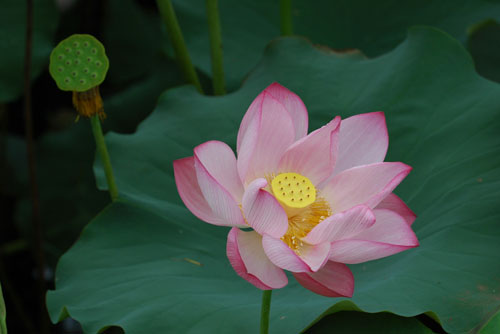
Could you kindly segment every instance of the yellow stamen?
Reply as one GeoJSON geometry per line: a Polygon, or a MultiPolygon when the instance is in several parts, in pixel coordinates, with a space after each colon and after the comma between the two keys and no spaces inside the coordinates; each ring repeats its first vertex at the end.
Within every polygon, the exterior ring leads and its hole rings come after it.
{"type": "Polygon", "coordinates": [[[297,214],[288,218],[288,229],[284,236],[281,239],[293,250],[298,254],[300,254],[300,248],[305,244],[300,240],[303,238],[318,224],[332,214],[329,204],[322,198],[317,198],[315,202],[310,205],[306,208],[302,210],[297,214]]]}
{"type": "Polygon", "coordinates": [[[84,116],[89,118],[97,114],[100,119],[104,119],[106,116],[103,110],[103,102],[99,92],[99,86],[96,86],[84,92],[79,92],[73,91],[73,104],[79,115],[84,116]]]}
{"type": "Polygon", "coordinates": [[[282,173],[275,176],[274,174],[266,176],[270,188],[266,189],[271,192],[284,208],[288,216],[288,230],[281,239],[293,250],[300,255],[301,248],[306,245],[302,240],[315,226],[332,214],[331,209],[328,203],[325,199],[318,197],[316,188],[308,178],[297,173],[282,173]],[[290,184],[287,180],[293,180],[290,184]]]}

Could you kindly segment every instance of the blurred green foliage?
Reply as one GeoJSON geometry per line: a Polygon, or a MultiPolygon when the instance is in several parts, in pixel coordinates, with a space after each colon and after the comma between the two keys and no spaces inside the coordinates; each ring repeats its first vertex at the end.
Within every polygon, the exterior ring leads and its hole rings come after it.
{"type": "MultiPolygon", "coordinates": [[[[469,128],[464,124],[462,105],[479,110],[472,94],[490,100],[489,88],[477,93],[468,91],[459,82],[471,66],[462,50],[450,53],[448,61],[453,64],[464,62],[466,69],[447,74],[456,86],[447,85],[449,90],[456,93],[456,104],[449,103],[446,114],[441,114],[441,102],[429,99],[421,83],[417,82],[417,90],[407,81],[400,79],[402,72],[421,80],[412,64],[394,69],[390,66],[350,88],[358,95],[329,90],[339,84],[339,78],[322,74],[318,80],[335,100],[319,103],[320,91],[314,92],[296,81],[319,70],[322,65],[311,68],[310,58],[300,56],[311,47],[302,46],[279,55],[290,62],[269,66],[276,45],[269,42],[279,35],[279,1],[219,0],[223,39],[225,72],[228,88],[240,97],[228,109],[224,98],[215,104],[195,95],[186,106],[183,97],[171,91],[172,102],[162,99],[155,114],[168,115],[167,121],[157,124],[173,131],[163,134],[164,129],[150,129],[147,121],[136,136],[138,152],[143,150],[142,138],[148,130],[156,141],[170,141],[145,162],[142,156],[128,162],[129,170],[117,170],[123,181],[132,178],[137,184],[123,186],[128,202],[139,202],[160,215],[162,224],[173,224],[166,201],[174,203],[173,209],[179,220],[198,227],[179,202],[170,178],[162,186],[141,188],[148,184],[155,184],[156,172],[170,173],[173,155],[188,155],[192,146],[204,140],[216,138],[230,143],[246,105],[271,80],[279,80],[297,90],[314,113],[313,127],[322,125],[333,111],[342,115],[380,109],[390,112],[389,106],[406,99],[410,90],[415,97],[392,117],[391,134],[398,142],[391,141],[391,159],[409,162],[424,146],[430,149],[418,157],[443,155],[451,165],[461,166],[456,148],[440,149],[434,142],[448,144],[454,137],[423,122],[427,120],[438,121],[460,133],[469,128]],[[360,107],[358,100],[372,95],[372,89],[380,93],[380,102],[360,107]],[[426,141],[418,138],[430,133],[436,135],[426,141]],[[200,115],[192,116],[194,106],[200,109],[200,115]],[[190,130],[177,132],[176,126],[190,130]],[[410,115],[423,118],[415,121],[410,115]],[[422,109],[430,113],[422,116],[422,109]]],[[[153,1],[137,0],[80,0],[68,11],[59,11],[54,0],[34,0],[35,8],[32,71],[37,148],[37,162],[46,250],[51,268],[61,254],[73,244],[83,228],[108,202],[108,195],[96,189],[92,165],[94,145],[89,126],[84,120],[74,125],[70,94],[58,91],[46,74],[50,51],[60,40],[74,33],[92,33],[103,42],[110,60],[110,71],[101,89],[108,117],[103,128],[119,133],[132,133],[153,110],[161,93],[166,89],[182,84],[183,80],[173,60],[173,54],[153,1]]],[[[397,2],[393,0],[314,1],[293,0],[294,32],[320,45],[323,51],[358,49],[368,57],[382,57],[404,40],[409,26],[425,24],[440,28],[467,46],[479,74],[491,80],[500,81],[499,32],[500,2],[495,0],[434,0],[397,2]]],[[[25,153],[20,129],[23,74],[26,2],[19,0],[0,0],[0,103],[0,107],[2,175],[2,221],[7,220],[5,238],[32,239],[25,153]]],[[[202,75],[203,84],[208,87],[211,68],[204,0],[173,0],[194,63],[202,75]]],[[[496,140],[492,139],[487,143],[480,142],[484,155],[471,155],[470,161],[463,161],[463,170],[451,170],[457,179],[429,179],[435,190],[447,187],[449,192],[441,196],[458,200],[461,187],[466,186],[471,195],[495,194],[494,178],[488,173],[476,178],[484,164],[496,166],[486,149],[494,152],[496,140]],[[468,177],[477,189],[467,183],[468,177]]],[[[483,314],[477,329],[494,314],[490,306],[497,295],[494,285],[479,284],[462,291],[461,302],[483,314]]],[[[447,213],[440,213],[437,225],[443,227],[438,236],[457,229],[447,225],[445,221],[466,217],[476,210],[493,218],[498,212],[469,204],[468,199],[464,199],[447,213]]],[[[444,269],[457,272],[458,281],[467,280],[483,269],[484,261],[475,262],[475,254],[483,254],[489,244],[474,244],[472,255],[453,249],[449,255],[471,260],[472,274],[461,267],[444,269]]],[[[453,43],[448,40],[423,46],[419,57],[426,57],[445,52],[453,43]]],[[[470,226],[460,227],[479,239],[489,222],[472,217],[470,226]]],[[[433,203],[416,201],[420,221],[428,221],[435,215],[433,203]]],[[[402,190],[413,201],[412,186],[422,192],[431,185],[409,180],[402,190]]],[[[215,247],[202,254],[223,260],[220,230],[215,247]]],[[[414,324],[414,320],[384,315],[396,327],[414,324]]],[[[457,319],[453,311],[441,317],[452,333],[457,319]]],[[[238,280],[236,289],[243,289],[242,298],[255,298],[255,292],[238,280]]],[[[342,60],[348,63],[371,64],[358,53],[342,60]]],[[[422,72],[443,80],[443,69],[437,66],[422,72]]],[[[429,161],[419,169],[429,174],[436,172],[434,159],[429,161]]],[[[112,152],[113,157],[135,154],[129,146],[112,152]]],[[[335,327],[356,316],[350,313],[336,317],[335,327]]],[[[433,241],[427,257],[434,259],[441,250],[433,241]]],[[[296,318],[300,328],[312,320],[312,315],[296,318]]],[[[431,226],[419,229],[420,236],[431,238],[431,226]]],[[[470,145],[478,143],[481,134],[470,133],[470,145]]],[[[304,297],[313,306],[312,314],[320,313],[309,295],[304,297]]],[[[79,318],[85,327],[101,325],[85,323],[90,313],[79,318]]],[[[248,314],[254,319],[259,305],[248,305],[254,313],[248,314]]],[[[400,64],[412,63],[414,55],[408,55],[400,64]]],[[[358,287],[370,285],[370,281],[357,281],[358,287]]],[[[437,94],[445,94],[443,87],[434,86],[437,94]]],[[[435,289],[448,292],[441,281],[435,289]]],[[[427,309],[414,310],[408,314],[426,313],[427,309]]],[[[226,265],[222,270],[228,275],[234,275],[226,265]]],[[[476,111],[483,123],[485,111],[476,111]]],[[[99,242],[106,243],[106,236],[100,236],[99,242]]],[[[443,297],[442,304],[454,303],[443,297]]],[[[73,277],[77,285],[81,283],[79,277],[73,277]]],[[[494,269],[484,278],[489,281],[494,269]]],[[[486,131],[493,131],[494,121],[486,131]]],[[[486,328],[496,328],[491,321],[486,328]]]]}
{"type": "Polygon", "coordinates": [[[347,312],[343,311],[333,315],[329,315],[316,325],[310,329],[309,333],[322,334],[329,334],[333,333],[338,334],[364,333],[399,334],[403,333],[408,334],[434,334],[431,330],[415,318],[406,318],[387,313],[378,313],[374,314],[357,312],[347,312]]]}
{"type": "MultiPolygon", "coordinates": [[[[1,8],[0,13],[0,103],[10,102],[22,95],[24,78],[24,60],[26,28],[26,1],[12,0],[2,0],[0,3],[1,8]]],[[[53,41],[58,22],[59,14],[56,9],[55,2],[51,0],[34,0],[34,18],[32,68],[32,78],[37,77],[45,68],[48,63],[48,58],[53,46],[53,41]]]]}
{"type": "MultiPolygon", "coordinates": [[[[403,2],[392,0],[357,0],[343,1],[317,0],[313,2],[305,0],[292,0],[293,29],[295,33],[306,37],[313,42],[338,50],[349,49],[358,49],[370,57],[375,57],[391,50],[406,38],[408,27],[416,25],[429,25],[442,29],[464,43],[467,39],[466,31],[469,26],[487,18],[500,19],[500,2],[483,0],[408,0],[403,2]]],[[[269,41],[279,36],[279,1],[255,0],[219,0],[224,53],[224,62],[228,87],[231,91],[237,89],[250,70],[257,64],[265,47],[269,41]]],[[[207,24],[205,12],[204,0],[173,0],[185,38],[195,66],[207,74],[211,73],[207,24]]]]}
{"type": "Polygon", "coordinates": [[[479,74],[493,81],[500,82],[500,25],[494,20],[487,20],[469,29],[469,37],[467,43],[467,47],[476,64],[476,68],[479,74]]]}

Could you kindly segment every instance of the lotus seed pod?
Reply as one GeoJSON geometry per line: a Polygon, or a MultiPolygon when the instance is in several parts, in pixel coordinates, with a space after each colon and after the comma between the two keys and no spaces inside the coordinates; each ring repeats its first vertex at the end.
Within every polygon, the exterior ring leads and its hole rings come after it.
{"type": "Polygon", "coordinates": [[[59,89],[66,91],[84,92],[100,84],[104,81],[109,65],[109,61],[105,53],[104,47],[97,39],[90,35],[86,34],[75,34],[60,42],[53,50],[50,57],[50,61],[49,70],[59,89]]]}

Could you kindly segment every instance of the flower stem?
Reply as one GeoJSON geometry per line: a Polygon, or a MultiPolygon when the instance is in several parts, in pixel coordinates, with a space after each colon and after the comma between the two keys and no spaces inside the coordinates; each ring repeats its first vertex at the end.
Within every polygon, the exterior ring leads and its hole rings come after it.
{"type": "Polygon", "coordinates": [[[193,84],[202,95],[203,91],[198,77],[189,55],[181,30],[172,4],[170,0],[156,0],[162,18],[167,28],[167,31],[171,42],[179,65],[187,81],[193,84]]]}
{"type": "Polygon", "coordinates": [[[118,197],[118,190],[115,181],[112,168],[110,159],[104,138],[99,117],[97,114],[96,114],[91,117],[91,124],[96,144],[97,149],[99,153],[104,169],[110,195],[112,201],[115,201],[118,197]]]}
{"type": "Polygon", "coordinates": [[[225,85],[223,63],[223,56],[221,32],[220,22],[218,10],[218,0],[206,0],[207,16],[209,30],[211,58],[212,66],[213,86],[215,95],[222,95],[226,94],[225,85]]]}
{"type": "Polygon", "coordinates": [[[40,334],[40,326],[36,326],[31,322],[32,320],[27,314],[25,310],[28,307],[24,307],[24,306],[19,295],[12,285],[6,273],[4,262],[1,255],[0,258],[0,280],[2,283],[2,296],[4,291],[6,295],[10,302],[10,309],[15,315],[15,317],[19,318],[19,324],[24,327],[24,332],[31,334],[40,334]]]}
{"type": "Polygon", "coordinates": [[[292,26],[292,19],[291,0],[280,0],[280,17],[281,35],[284,36],[288,36],[293,35],[292,26]]]}
{"type": "Polygon", "coordinates": [[[272,290],[263,290],[262,301],[261,312],[260,333],[261,334],[268,334],[269,324],[269,316],[270,312],[271,300],[272,290]]]}
{"type": "Polygon", "coordinates": [[[7,334],[6,317],[6,312],[4,300],[2,290],[0,285],[0,334],[7,334]]]}

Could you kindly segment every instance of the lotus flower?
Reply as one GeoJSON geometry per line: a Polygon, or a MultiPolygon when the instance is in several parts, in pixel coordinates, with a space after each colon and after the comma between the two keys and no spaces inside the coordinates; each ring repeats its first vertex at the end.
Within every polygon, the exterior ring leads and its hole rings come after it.
{"type": "Polygon", "coordinates": [[[252,102],[241,123],[237,138],[237,159],[229,145],[219,141],[208,141],[194,148],[194,156],[174,161],[175,179],[180,196],[189,210],[200,219],[211,224],[232,227],[227,237],[227,256],[237,274],[258,288],[265,290],[282,288],[289,282],[284,270],[289,270],[302,286],[318,294],[331,297],[352,296],[354,288],[354,277],[346,264],[355,264],[388,256],[419,245],[417,239],[410,226],[415,219],[414,213],[392,191],[410,173],[411,167],[401,162],[383,162],[388,146],[388,135],[383,111],[353,116],[343,120],[337,117],[323,127],[308,134],[308,115],[305,105],[298,96],[275,82],[268,87],[252,102]]]}

